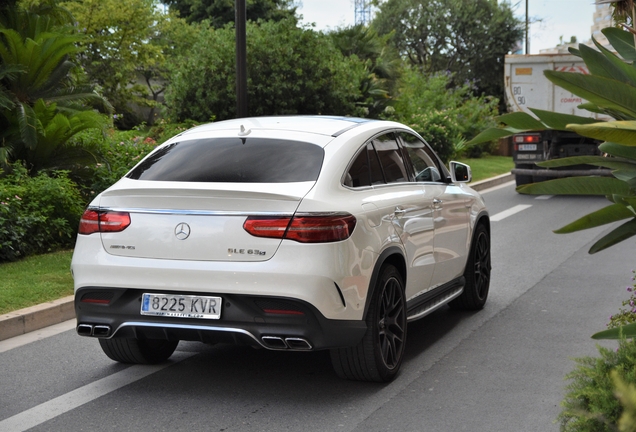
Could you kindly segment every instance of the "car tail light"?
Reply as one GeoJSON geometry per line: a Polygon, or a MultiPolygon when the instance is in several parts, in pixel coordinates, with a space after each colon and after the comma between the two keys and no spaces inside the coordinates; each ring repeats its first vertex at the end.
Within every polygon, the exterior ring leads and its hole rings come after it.
{"type": "Polygon", "coordinates": [[[79,233],[86,235],[98,232],[119,232],[124,230],[130,225],[131,221],[129,213],[123,212],[114,212],[104,211],[86,210],[80,219],[79,233]]]}
{"type": "Polygon", "coordinates": [[[308,214],[277,218],[252,216],[248,217],[243,226],[245,230],[253,236],[294,240],[303,243],[320,243],[333,242],[345,240],[351,236],[356,223],[355,217],[347,213],[339,213],[335,214],[317,215],[308,214]]]}

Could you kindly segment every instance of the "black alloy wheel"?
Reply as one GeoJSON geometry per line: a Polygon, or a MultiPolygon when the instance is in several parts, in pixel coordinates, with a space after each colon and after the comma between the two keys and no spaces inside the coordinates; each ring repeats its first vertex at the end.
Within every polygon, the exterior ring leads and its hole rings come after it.
{"type": "Polygon", "coordinates": [[[388,382],[394,379],[400,368],[404,355],[407,332],[406,305],[403,277],[393,265],[385,265],[381,270],[373,292],[366,318],[367,330],[362,340],[355,346],[330,350],[332,363],[337,375],[343,378],[353,380],[379,382],[388,382]]]}
{"type": "Polygon", "coordinates": [[[466,282],[463,293],[457,298],[449,303],[449,306],[455,309],[470,310],[478,310],[483,308],[486,302],[489,291],[491,268],[491,259],[490,236],[488,231],[482,223],[476,227],[464,275],[466,282]]]}

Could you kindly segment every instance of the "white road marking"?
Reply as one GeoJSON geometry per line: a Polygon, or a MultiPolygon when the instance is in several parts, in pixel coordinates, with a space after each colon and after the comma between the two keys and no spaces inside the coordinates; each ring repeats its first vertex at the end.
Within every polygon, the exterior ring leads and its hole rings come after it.
{"type": "Polygon", "coordinates": [[[492,221],[500,221],[508,217],[527,209],[533,206],[531,205],[518,205],[509,209],[496,214],[489,219],[492,221]]]}
{"type": "Polygon", "coordinates": [[[541,200],[548,200],[554,197],[554,195],[542,195],[537,197],[534,199],[541,200]]]}
{"type": "Polygon", "coordinates": [[[50,337],[75,328],[77,320],[73,319],[55,325],[43,328],[38,330],[1,341],[0,342],[0,353],[43,339],[50,337]]]}
{"type": "Polygon", "coordinates": [[[107,394],[112,392],[195,355],[194,353],[176,352],[169,361],[158,365],[136,365],[84,386],[39,405],[1,421],[0,422],[0,430],[4,432],[20,432],[34,427],[107,394]]]}

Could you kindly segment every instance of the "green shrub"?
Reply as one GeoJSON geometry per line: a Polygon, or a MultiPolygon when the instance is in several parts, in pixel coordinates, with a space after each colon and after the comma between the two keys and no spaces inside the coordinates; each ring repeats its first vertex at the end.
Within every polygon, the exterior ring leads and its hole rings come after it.
{"type": "Polygon", "coordinates": [[[75,140],[99,142],[99,162],[85,166],[77,172],[73,173],[75,179],[80,186],[80,190],[85,201],[89,202],[98,194],[113,184],[126,174],[129,170],[158,145],[178,134],[197,125],[193,120],[182,123],[168,123],[163,119],[149,129],[138,128],[127,131],[110,130],[105,137],[98,133],[88,131],[78,136],[75,140]]]}
{"type": "Polygon", "coordinates": [[[85,205],[75,183],[69,179],[67,171],[53,171],[49,173],[40,172],[36,177],[30,177],[25,167],[18,163],[11,165],[11,172],[0,179],[0,261],[12,261],[31,254],[47,252],[63,247],[70,247],[74,244],[75,234],[85,205]]]}
{"type": "Polygon", "coordinates": [[[575,370],[565,377],[571,381],[567,387],[567,393],[562,405],[563,409],[558,418],[562,431],[571,432],[600,432],[617,430],[616,425],[623,411],[621,404],[615,393],[615,387],[611,374],[613,370],[621,382],[627,385],[636,384],[636,343],[631,340],[620,340],[618,349],[614,350],[598,346],[601,358],[586,357],[575,359],[577,366],[575,370]]]}
{"type": "Polygon", "coordinates": [[[392,117],[396,120],[411,126],[427,140],[445,162],[452,157],[479,157],[482,153],[491,154],[497,146],[497,142],[487,142],[479,145],[466,147],[458,155],[454,150],[462,142],[473,139],[482,129],[496,126],[494,118],[498,113],[498,99],[490,97],[473,95],[473,87],[469,82],[460,87],[451,87],[451,74],[428,75],[413,67],[405,69],[401,77],[399,96],[394,105],[395,110],[392,117]],[[440,140],[436,144],[433,139],[440,140]]]}
{"type": "MultiPolygon", "coordinates": [[[[636,322],[636,284],[627,287],[627,291],[630,293],[630,297],[622,302],[622,308],[620,308],[618,313],[610,317],[610,321],[607,327],[611,329],[616,328],[636,322]]],[[[632,277],[632,282],[636,281],[636,269],[633,272],[635,276],[632,277]]]]}
{"type": "MultiPolygon", "coordinates": [[[[248,112],[249,116],[307,114],[360,115],[365,111],[355,104],[361,100],[361,81],[369,76],[364,63],[356,56],[344,57],[329,36],[308,28],[298,28],[295,19],[288,19],[276,22],[247,23],[248,112]]],[[[219,29],[202,32],[190,53],[179,60],[180,68],[175,73],[166,94],[166,101],[171,117],[178,120],[190,118],[199,121],[222,120],[236,117],[235,29],[230,25],[219,29]]]]}
{"type": "Polygon", "coordinates": [[[406,119],[406,124],[412,128],[422,136],[444,162],[448,162],[454,155],[455,144],[461,141],[461,128],[453,114],[452,111],[438,111],[432,110],[413,115],[408,119],[406,119]]]}

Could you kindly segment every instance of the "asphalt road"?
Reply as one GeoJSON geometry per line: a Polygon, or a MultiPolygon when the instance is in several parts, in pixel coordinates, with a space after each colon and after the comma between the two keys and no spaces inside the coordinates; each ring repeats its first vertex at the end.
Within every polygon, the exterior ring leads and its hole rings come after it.
{"type": "MultiPolygon", "coordinates": [[[[591,333],[604,329],[610,315],[617,312],[632,277],[634,241],[629,241],[594,256],[586,254],[592,242],[608,229],[601,228],[574,235],[554,235],[551,230],[606,204],[605,199],[590,197],[537,197],[516,195],[511,184],[484,192],[493,220],[492,224],[493,270],[490,298],[484,310],[476,313],[455,312],[446,307],[409,326],[406,359],[398,379],[387,385],[342,381],[333,374],[327,353],[283,353],[232,346],[212,346],[182,342],[170,363],[152,367],[119,365],[107,359],[94,339],[81,338],[72,329],[28,343],[28,337],[0,342],[0,431],[24,430],[43,431],[160,431],[169,430],[212,431],[557,431],[555,421],[564,392],[564,375],[574,367],[573,357],[597,354],[591,333]]],[[[73,322],[59,328],[72,328],[73,322]]]]}

